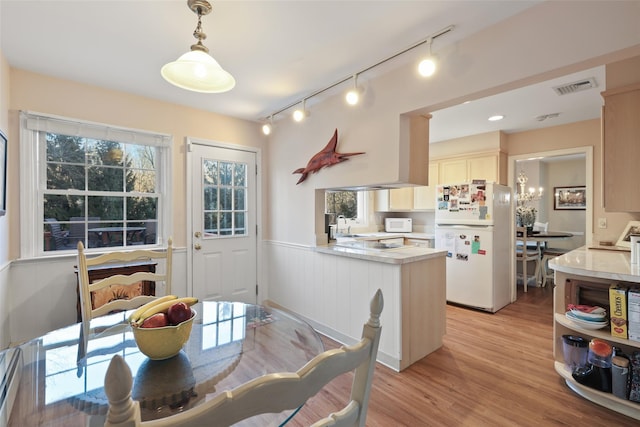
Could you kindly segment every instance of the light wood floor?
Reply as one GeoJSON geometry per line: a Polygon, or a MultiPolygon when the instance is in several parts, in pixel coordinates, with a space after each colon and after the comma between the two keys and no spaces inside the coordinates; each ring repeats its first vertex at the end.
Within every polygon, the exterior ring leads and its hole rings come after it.
{"type": "MultiPolygon", "coordinates": [[[[579,426],[590,427],[639,426],[640,422],[591,403],[572,392],[554,371],[552,352],[552,285],[545,288],[530,288],[527,294],[520,293],[517,302],[493,314],[447,305],[447,330],[443,347],[400,373],[378,364],[375,372],[366,425],[373,427],[408,426],[492,426],[579,426]]],[[[290,424],[296,426],[306,426],[344,404],[350,384],[350,374],[337,379],[304,406],[290,424]]],[[[336,343],[326,338],[326,348],[336,347],[336,343]]]]}

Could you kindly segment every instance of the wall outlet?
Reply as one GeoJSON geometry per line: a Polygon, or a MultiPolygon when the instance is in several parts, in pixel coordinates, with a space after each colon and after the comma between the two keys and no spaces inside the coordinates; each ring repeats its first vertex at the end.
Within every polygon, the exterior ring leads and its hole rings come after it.
{"type": "Polygon", "coordinates": [[[599,218],[598,221],[598,227],[601,229],[606,229],[607,227],[607,219],[605,218],[599,218]]]}

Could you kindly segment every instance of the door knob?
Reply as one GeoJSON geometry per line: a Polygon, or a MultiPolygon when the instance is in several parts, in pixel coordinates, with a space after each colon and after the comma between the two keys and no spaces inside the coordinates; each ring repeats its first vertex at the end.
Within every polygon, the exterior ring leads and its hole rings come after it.
{"type": "Polygon", "coordinates": [[[194,233],[194,237],[199,238],[201,237],[201,233],[202,232],[198,231],[194,233]]]}
{"type": "Polygon", "coordinates": [[[194,246],[195,250],[199,250],[201,249],[201,245],[198,243],[197,242],[194,246]]]}

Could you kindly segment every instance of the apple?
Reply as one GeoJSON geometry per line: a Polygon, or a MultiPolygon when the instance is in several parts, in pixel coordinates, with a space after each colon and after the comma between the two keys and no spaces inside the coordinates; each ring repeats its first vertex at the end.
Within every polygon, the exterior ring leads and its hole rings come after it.
{"type": "Polygon", "coordinates": [[[163,313],[157,313],[145,319],[140,326],[142,328],[154,328],[168,326],[169,324],[167,314],[163,313]]]}
{"type": "Polygon", "coordinates": [[[171,325],[177,325],[191,318],[192,314],[191,309],[189,305],[183,302],[179,302],[170,306],[167,313],[168,320],[171,325]]]}

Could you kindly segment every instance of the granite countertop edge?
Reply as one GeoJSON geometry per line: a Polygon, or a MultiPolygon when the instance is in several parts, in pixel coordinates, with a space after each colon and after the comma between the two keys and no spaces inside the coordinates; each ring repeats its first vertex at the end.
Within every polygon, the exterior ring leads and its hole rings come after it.
{"type": "Polygon", "coordinates": [[[315,247],[315,251],[321,253],[337,256],[341,256],[369,261],[396,264],[403,264],[441,257],[445,257],[447,252],[443,250],[429,248],[413,247],[409,247],[379,251],[381,250],[377,250],[357,249],[332,245],[320,246],[315,247]]]}
{"type": "Polygon", "coordinates": [[[549,266],[553,269],[564,273],[597,278],[630,282],[640,283],[640,265],[630,263],[630,252],[607,250],[602,250],[599,248],[594,248],[580,247],[558,257],[554,258],[549,261],[549,266]]]}

